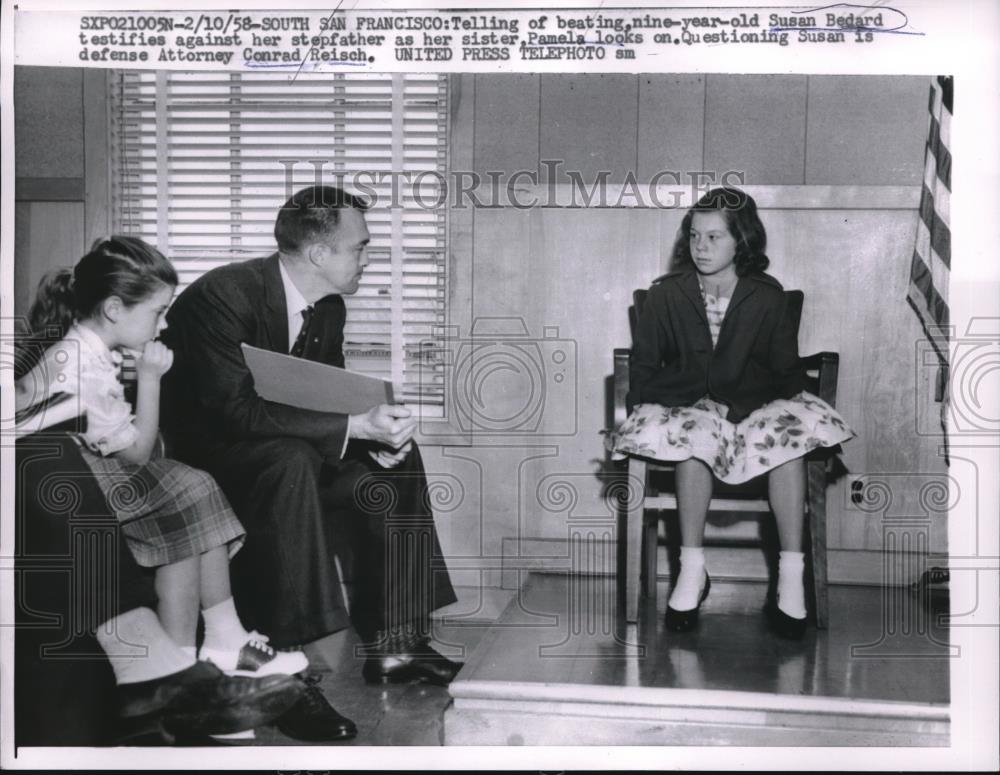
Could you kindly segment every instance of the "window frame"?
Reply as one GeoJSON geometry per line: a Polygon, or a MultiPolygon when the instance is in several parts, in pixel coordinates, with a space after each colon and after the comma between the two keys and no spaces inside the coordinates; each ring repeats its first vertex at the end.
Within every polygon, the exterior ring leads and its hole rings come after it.
{"type": "MultiPolygon", "coordinates": [[[[404,224],[411,225],[406,212],[420,214],[416,208],[376,206],[369,214],[369,225],[374,233],[371,212],[381,215],[381,235],[389,245],[373,252],[388,256],[388,303],[384,310],[365,308],[365,319],[377,320],[387,311],[389,373],[376,374],[393,382],[396,390],[426,420],[437,421],[447,416],[447,368],[444,362],[451,296],[450,210],[446,198],[427,220],[434,223],[433,246],[420,249],[404,238],[404,224]],[[425,361],[432,364],[428,388],[420,369],[425,361]],[[426,287],[412,285],[426,281],[431,284],[426,287]],[[418,311],[413,313],[414,297],[418,311]],[[421,275],[415,282],[414,272],[421,275]]],[[[392,81],[391,148],[388,170],[414,172],[412,161],[402,149],[409,136],[401,131],[407,118],[407,77],[421,83],[437,80],[436,119],[436,169],[447,187],[451,145],[450,94],[455,80],[447,75],[370,74],[373,81],[392,81]]],[[[123,183],[124,175],[135,174],[122,159],[129,159],[126,132],[134,136],[122,98],[126,78],[136,78],[135,71],[109,71],[108,80],[109,95],[111,207],[113,230],[134,231],[135,215],[126,211],[125,203],[140,199],[148,204],[152,197],[132,195],[123,183]]],[[[158,245],[175,264],[184,260],[171,242],[170,219],[171,184],[169,164],[156,164],[156,232],[150,236],[148,225],[141,235],[158,245]]],[[[168,81],[178,73],[162,71],[144,71],[137,77],[155,78],[155,160],[161,157],[164,146],[171,150],[167,136],[171,129],[166,98],[168,81]]],[[[186,270],[191,279],[218,264],[263,256],[276,249],[270,236],[270,248],[244,250],[234,242],[227,248],[200,251],[199,255],[214,255],[217,260],[203,270],[186,270]]],[[[348,368],[375,374],[363,361],[383,345],[373,341],[352,341],[345,330],[345,352],[348,368]]],[[[242,73],[197,73],[217,79],[238,81],[242,73]]],[[[325,80],[351,82],[354,74],[331,73],[325,80]]],[[[351,306],[358,307],[360,298],[345,297],[351,328],[351,306]]],[[[227,110],[227,102],[220,100],[209,104],[219,111],[227,110]]],[[[241,220],[230,217],[210,221],[220,225],[241,220]]],[[[236,134],[253,136],[251,130],[239,130],[236,134]]],[[[232,202],[243,199],[234,189],[232,202]]],[[[277,73],[273,82],[279,84],[283,74],[277,73]]],[[[429,108],[423,103],[424,124],[429,108]]],[[[197,263],[208,259],[194,258],[187,263],[197,263]]],[[[336,182],[337,168],[329,174],[336,182]]],[[[345,188],[352,190],[348,174],[345,188]]],[[[335,152],[333,162],[341,161],[335,152]]],[[[378,297],[387,295],[380,288],[378,297]]]]}

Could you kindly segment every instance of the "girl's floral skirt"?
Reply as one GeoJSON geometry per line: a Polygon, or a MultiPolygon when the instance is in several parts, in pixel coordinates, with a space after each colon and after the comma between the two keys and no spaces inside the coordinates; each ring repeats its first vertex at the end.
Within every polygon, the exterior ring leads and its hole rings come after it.
{"type": "Polygon", "coordinates": [[[655,404],[639,404],[618,431],[609,435],[607,443],[615,459],[636,455],[661,461],[678,462],[694,457],[706,463],[719,480],[731,484],[745,482],[818,447],[832,447],[857,435],[828,403],[807,392],[802,392],[789,399],[779,399],[764,405],[736,425],[726,419],[727,407],[705,396],[687,407],[665,407],[655,404]]]}

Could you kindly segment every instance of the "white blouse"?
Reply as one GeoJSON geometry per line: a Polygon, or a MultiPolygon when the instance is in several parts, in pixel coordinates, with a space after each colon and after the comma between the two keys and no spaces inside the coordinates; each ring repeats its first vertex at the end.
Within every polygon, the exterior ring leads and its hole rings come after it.
{"type": "Polygon", "coordinates": [[[106,456],[132,446],[139,436],[130,405],[124,398],[124,388],[118,378],[122,359],[121,354],[108,348],[97,334],[84,326],[75,323],[64,338],[49,348],[36,366],[16,383],[20,403],[36,404],[59,392],[77,396],[87,419],[87,431],[79,436],[83,443],[94,452],[106,456]]]}

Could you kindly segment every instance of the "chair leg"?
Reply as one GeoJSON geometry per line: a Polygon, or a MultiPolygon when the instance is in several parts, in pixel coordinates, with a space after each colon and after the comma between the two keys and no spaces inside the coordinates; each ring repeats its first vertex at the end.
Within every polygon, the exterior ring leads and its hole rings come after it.
{"type": "Polygon", "coordinates": [[[811,560],[817,624],[818,629],[826,629],[828,625],[826,506],[826,467],[824,461],[808,461],[807,466],[808,481],[807,485],[811,560]]]}
{"type": "Polygon", "coordinates": [[[657,591],[658,543],[658,511],[643,513],[643,527],[642,546],[643,568],[641,580],[641,592],[642,596],[655,603],[657,591]]]}
{"type": "Polygon", "coordinates": [[[625,564],[623,574],[619,574],[619,580],[624,574],[625,594],[626,622],[637,622],[638,618],[640,562],[646,476],[647,466],[645,462],[634,458],[629,458],[629,488],[636,486],[640,488],[638,498],[629,498],[627,514],[625,564]]]}

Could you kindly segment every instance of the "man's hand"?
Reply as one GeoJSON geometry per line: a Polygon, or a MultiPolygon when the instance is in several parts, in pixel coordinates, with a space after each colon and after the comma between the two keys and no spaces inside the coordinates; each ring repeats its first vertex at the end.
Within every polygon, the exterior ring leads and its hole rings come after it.
{"type": "Polygon", "coordinates": [[[170,369],[173,361],[173,352],[159,341],[149,341],[145,345],[142,353],[136,357],[136,370],[137,378],[153,379],[157,380],[170,369]]]}
{"type": "Polygon", "coordinates": [[[412,416],[412,411],[405,406],[382,404],[363,414],[350,416],[350,438],[373,441],[396,450],[400,449],[410,442],[416,427],[416,420],[412,416]]]}
{"type": "Polygon", "coordinates": [[[383,468],[393,468],[402,463],[412,449],[412,441],[408,441],[404,446],[397,450],[388,449],[370,450],[369,455],[383,468]]]}

